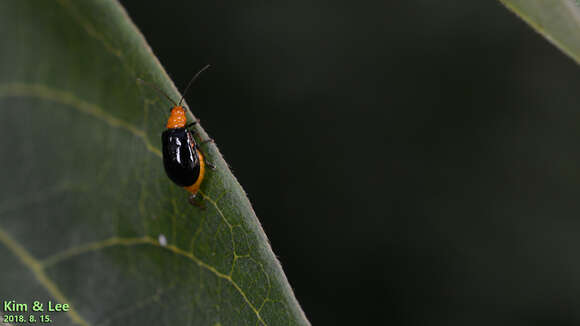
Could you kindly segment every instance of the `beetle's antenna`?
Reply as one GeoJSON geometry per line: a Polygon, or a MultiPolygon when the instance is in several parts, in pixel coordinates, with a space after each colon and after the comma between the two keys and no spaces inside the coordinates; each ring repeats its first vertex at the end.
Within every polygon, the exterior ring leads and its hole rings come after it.
{"type": "Polygon", "coordinates": [[[201,73],[210,67],[209,63],[208,65],[204,66],[201,70],[197,72],[189,82],[186,87],[180,100],[178,104],[178,106],[181,106],[181,104],[188,90],[192,84],[198,77],[201,73]]]}
{"type": "Polygon", "coordinates": [[[175,101],[168,96],[168,95],[155,85],[140,78],[137,78],[137,81],[146,85],[152,88],[158,92],[159,94],[163,95],[172,103],[176,106],[179,106],[175,101]]]}

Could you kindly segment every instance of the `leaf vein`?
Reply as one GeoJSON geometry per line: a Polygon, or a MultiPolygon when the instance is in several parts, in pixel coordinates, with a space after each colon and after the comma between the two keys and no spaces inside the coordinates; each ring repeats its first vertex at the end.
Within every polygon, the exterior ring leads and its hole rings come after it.
{"type": "Polygon", "coordinates": [[[52,297],[60,303],[67,303],[71,304],[72,308],[68,313],[69,318],[77,325],[89,326],[90,324],[77,313],[71,301],[65,297],[65,296],[54,282],[49,278],[45,272],[43,264],[35,258],[23,247],[15,240],[11,237],[8,234],[1,226],[0,228],[0,242],[10,250],[33,274],[37,280],[48,292],[52,297]]]}
{"type": "MultiPolygon", "coordinates": [[[[105,111],[99,106],[78,98],[72,93],[61,90],[54,89],[41,84],[11,83],[0,84],[0,97],[34,97],[67,105],[79,111],[90,115],[100,119],[112,127],[118,127],[126,130],[142,140],[148,151],[162,158],[161,151],[150,143],[144,131],[127,122],[117,118],[105,111]]],[[[214,267],[205,263],[191,253],[172,245],[162,247],[190,258],[199,265],[211,271],[217,276],[227,280],[232,284],[255,313],[258,319],[262,324],[266,325],[260,315],[260,310],[254,306],[238,284],[232,279],[231,275],[221,273],[214,267]]],[[[124,245],[129,245],[141,243],[145,243],[160,246],[156,240],[150,237],[127,239],[113,237],[103,241],[82,246],[77,248],[79,254],[91,250],[97,250],[102,246],[115,245],[119,244],[124,245]]],[[[202,197],[212,204],[230,231],[230,235],[234,256],[237,256],[233,231],[234,227],[226,217],[216,201],[200,190],[202,197]]],[[[43,261],[44,266],[55,263],[67,255],[73,255],[77,252],[74,248],[52,256],[43,261]]],[[[271,285],[269,275],[264,272],[268,282],[268,296],[271,289],[271,285]]],[[[255,259],[251,258],[253,260],[263,269],[263,264],[255,259]]]]}
{"type": "Polygon", "coordinates": [[[227,281],[237,290],[248,305],[254,312],[259,320],[263,325],[267,325],[261,317],[259,309],[253,305],[241,287],[235,282],[231,276],[220,272],[214,267],[206,263],[191,252],[186,251],[172,244],[162,245],[155,239],[148,236],[138,238],[126,238],[114,237],[100,241],[89,243],[81,246],[73,247],[59,253],[53,255],[37,263],[41,268],[45,268],[71,258],[88,252],[95,251],[114,246],[129,246],[147,244],[168,250],[175,254],[185,257],[191,260],[201,267],[209,271],[218,277],[227,281]]]}
{"type": "Polygon", "coordinates": [[[116,117],[108,113],[99,106],[76,97],[73,93],[48,87],[48,86],[40,84],[14,83],[6,83],[0,85],[0,97],[33,97],[51,101],[69,106],[79,111],[100,119],[112,127],[125,129],[143,141],[148,151],[159,157],[162,157],[161,151],[151,144],[144,131],[127,122],[116,117]]]}

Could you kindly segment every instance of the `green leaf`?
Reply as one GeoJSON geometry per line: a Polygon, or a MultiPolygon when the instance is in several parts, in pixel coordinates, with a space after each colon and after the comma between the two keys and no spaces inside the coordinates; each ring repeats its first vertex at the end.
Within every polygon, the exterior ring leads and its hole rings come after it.
{"type": "Polygon", "coordinates": [[[500,0],[504,5],[519,16],[532,27],[561,50],[580,64],[580,1],[576,0],[500,0]]]}
{"type": "MultiPolygon", "coordinates": [[[[32,311],[33,301],[39,301],[54,325],[306,325],[306,320],[244,192],[212,143],[202,148],[218,170],[208,172],[202,185],[203,209],[189,205],[187,192],[170,181],[164,173],[160,151],[160,136],[168,116],[169,103],[152,90],[135,82],[138,77],[156,84],[176,100],[179,93],[122,7],[114,0],[74,1],[2,0],[0,5],[0,167],[0,312],[6,316],[23,314],[4,310],[3,301],[29,304],[29,310],[24,316],[34,315],[37,321],[41,313],[32,311]],[[46,312],[49,301],[73,306],[69,312],[46,312]]],[[[206,139],[208,135],[198,126],[199,138],[206,139]]]]}

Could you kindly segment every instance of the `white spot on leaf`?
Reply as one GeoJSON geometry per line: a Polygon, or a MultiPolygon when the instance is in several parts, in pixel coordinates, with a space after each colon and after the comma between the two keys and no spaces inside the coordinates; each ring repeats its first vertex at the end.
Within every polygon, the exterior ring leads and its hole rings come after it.
{"type": "Polygon", "coordinates": [[[161,246],[165,247],[167,244],[167,240],[164,234],[160,234],[158,237],[158,241],[161,246]]]}

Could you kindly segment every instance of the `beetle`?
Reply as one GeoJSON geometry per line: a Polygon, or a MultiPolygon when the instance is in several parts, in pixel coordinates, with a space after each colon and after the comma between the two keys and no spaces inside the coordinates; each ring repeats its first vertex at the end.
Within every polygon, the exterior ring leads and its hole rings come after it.
{"type": "Polygon", "coordinates": [[[171,181],[187,190],[191,194],[189,200],[192,205],[199,206],[195,201],[206,172],[206,167],[215,169],[214,165],[206,161],[205,156],[200,148],[200,145],[208,142],[213,142],[213,139],[204,140],[198,144],[194,137],[195,131],[189,129],[200,121],[198,120],[187,124],[186,110],[182,103],[187,92],[191,85],[203,71],[211,66],[207,65],[198,72],[197,72],[189,82],[179,102],[176,102],[158,87],[143,80],[138,78],[139,82],[144,83],[153,88],[168,99],[174,106],[171,108],[170,115],[166,124],[166,130],[161,134],[162,146],[162,152],[164,168],[167,175],[171,181]]]}

